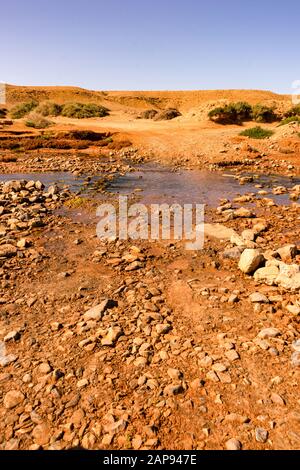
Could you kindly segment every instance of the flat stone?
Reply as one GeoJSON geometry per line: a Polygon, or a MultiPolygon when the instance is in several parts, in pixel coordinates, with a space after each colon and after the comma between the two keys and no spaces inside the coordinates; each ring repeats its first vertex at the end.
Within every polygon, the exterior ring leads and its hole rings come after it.
{"type": "Polygon", "coordinates": [[[117,340],[123,333],[123,332],[122,328],[118,327],[110,327],[105,337],[101,340],[101,344],[104,346],[113,346],[117,340]]]}
{"type": "Polygon", "coordinates": [[[271,399],[274,404],[277,404],[282,406],[285,405],[285,401],[283,397],[280,395],[276,393],[272,393],[271,395],[271,399]]]}
{"type": "Polygon", "coordinates": [[[19,332],[17,331],[13,331],[9,332],[4,338],[4,341],[7,342],[11,341],[15,341],[19,340],[21,336],[19,332]]]}
{"type": "Polygon", "coordinates": [[[156,328],[156,332],[160,335],[165,334],[167,334],[172,328],[170,324],[157,324],[155,328],[156,328]]]}
{"type": "Polygon", "coordinates": [[[269,303],[269,301],[267,297],[259,292],[254,292],[249,296],[249,300],[254,303],[269,303]]]}
{"type": "Polygon", "coordinates": [[[11,409],[21,404],[25,399],[25,397],[23,393],[17,390],[12,390],[8,392],[7,392],[4,398],[3,404],[6,409],[11,409]]]}
{"type": "Polygon", "coordinates": [[[86,321],[91,320],[97,320],[95,321],[101,320],[106,310],[114,307],[117,306],[117,302],[111,299],[105,299],[99,304],[93,307],[86,312],[85,312],[83,316],[86,321]]]}
{"type": "Polygon", "coordinates": [[[171,368],[169,368],[167,372],[167,373],[172,380],[179,380],[182,376],[183,375],[182,372],[177,369],[171,368]]]}
{"type": "Polygon", "coordinates": [[[38,368],[39,373],[47,375],[45,374],[47,374],[51,372],[52,370],[52,368],[49,363],[43,363],[39,365],[38,368]]]}
{"type": "Polygon", "coordinates": [[[265,328],[261,330],[258,334],[258,337],[262,339],[270,338],[274,338],[282,334],[281,333],[277,328],[269,327],[271,328],[265,328]]]}
{"type": "Polygon", "coordinates": [[[7,366],[12,363],[16,361],[18,358],[18,356],[11,354],[7,355],[0,355],[0,365],[3,367],[7,366]]]}
{"type": "Polygon", "coordinates": [[[242,207],[236,210],[235,210],[233,214],[235,218],[250,218],[255,217],[255,213],[254,215],[249,209],[242,207]]]}
{"type": "Polygon", "coordinates": [[[211,381],[215,382],[219,382],[220,380],[217,374],[213,371],[210,371],[206,374],[206,378],[211,381]]]}
{"type": "Polygon", "coordinates": [[[205,223],[204,226],[204,234],[209,237],[226,240],[230,240],[233,234],[237,233],[232,229],[225,226],[221,224],[213,224],[205,223]]]}
{"type": "Polygon", "coordinates": [[[222,255],[224,259],[240,259],[241,254],[244,250],[244,246],[234,246],[236,247],[225,249],[222,255]]]}
{"type": "Polygon", "coordinates": [[[232,362],[237,360],[241,358],[240,357],[238,353],[233,349],[230,350],[225,352],[225,355],[228,360],[232,362]]]}
{"type": "Polygon", "coordinates": [[[78,381],[77,384],[77,388],[80,389],[85,388],[88,384],[89,386],[89,381],[86,379],[82,379],[78,381]]]}

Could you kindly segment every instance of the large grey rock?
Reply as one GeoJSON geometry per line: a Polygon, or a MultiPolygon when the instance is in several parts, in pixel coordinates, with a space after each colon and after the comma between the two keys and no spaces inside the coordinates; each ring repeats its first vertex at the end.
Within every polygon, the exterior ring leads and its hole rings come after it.
{"type": "Polygon", "coordinates": [[[242,254],[240,258],[238,266],[240,270],[246,274],[251,274],[263,264],[265,260],[264,256],[263,256],[259,250],[255,249],[245,249],[242,254]]]}
{"type": "Polygon", "coordinates": [[[95,321],[101,320],[102,317],[105,311],[110,308],[117,306],[117,302],[113,300],[109,299],[105,299],[99,304],[94,307],[93,307],[86,312],[84,314],[84,318],[86,321],[91,320],[97,320],[95,321]]]}
{"type": "Polygon", "coordinates": [[[239,259],[241,255],[241,254],[244,250],[244,248],[239,246],[235,246],[235,247],[224,250],[223,254],[223,258],[228,259],[239,259]]]}

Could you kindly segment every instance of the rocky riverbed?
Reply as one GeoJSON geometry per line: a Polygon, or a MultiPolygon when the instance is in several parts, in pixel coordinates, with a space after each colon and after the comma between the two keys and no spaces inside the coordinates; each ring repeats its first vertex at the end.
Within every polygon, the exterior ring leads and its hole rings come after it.
{"type": "MultiPolygon", "coordinates": [[[[67,449],[77,447],[93,449],[297,449],[300,444],[300,404],[298,392],[300,376],[299,316],[300,312],[299,281],[300,252],[299,207],[295,196],[300,191],[296,185],[276,192],[287,193],[286,204],[277,204],[276,199],[254,192],[220,200],[219,205],[208,209],[204,251],[188,252],[180,241],[150,243],[146,241],[101,241],[96,237],[94,221],[86,222],[69,217],[67,210],[62,217],[56,211],[74,198],[70,191],[57,186],[45,187],[38,181],[8,181],[0,185],[0,259],[1,263],[0,370],[0,445],[2,449],[67,449]]],[[[94,213],[95,203],[87,198],[82,211],[94,213]]],[[[111,201],[111,196],[104,193],[104,200],[111,201]]]]}

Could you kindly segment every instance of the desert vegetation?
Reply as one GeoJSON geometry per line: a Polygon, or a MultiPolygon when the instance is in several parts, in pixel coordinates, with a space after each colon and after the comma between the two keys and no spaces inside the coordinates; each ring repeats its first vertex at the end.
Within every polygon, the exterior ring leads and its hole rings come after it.
{"type": "Polygon", "coordinates": [[[243,121],[250,120],[252,112],[252,107],[246,102],[236,102],[238,103],[233,103],[220,107],[213,108],[208,114],[208,117],[213,121],[222,124],[238,123],[242,123],[243,121]]]}
{"type": "Polygon", "coordinates": [[[22,103],[16,105],[11,109],[10,114],[13,119],[20,119],[24,117],[32,111],[38,106],[38,102],[33,100],[30,101],[22,103]]]}
{"type": "Polygon", "coordinates": [[[97,117],[104,117],[108,115],[110,111],[106,107],[92,103],[86,103],[88,104],[80,103],[66,103],[62,108],[61,115],[66,117],[79,119],[97,117]]]}
{"type": "Polygon", "coordinates": [[[53,123],[53,122],[47,119],[42,115],[37,113],[38,112],[33,112],[29,114],[28,118],[25,123],[26,127],[31,127],[37,129],[44,129],[49,127],[54,124],[53,123]]]}
{"type": "Polygon", "coordinates": [[[258,104],[252,107],[252,119],[257,122],[264,123],[270,123],[275,121],[279,119],[274,110],[274,108],[258,104]]]}
{"type": "Polygon", "coordinates": [[[289,110],[285,113],[285,116],[286,118],[293,117],[297,116],[300,117],[300,104],[294,106],[289,110]]]}
{"type": "Polygon", "coordinates": [[[273,135],[275,133],[271,130],[261,128],[263,127],[258,126],[248,129],[245,130],[240,133],[241,136],[244,136],[256,139],[264,139],[269,137],[273,135]]]}
{"type": "Polygon", "coordinates": [[[143,111],[138,117],[138,119],[151,119],[155,118],[155,117],[158,113],[158,111],[154,109],[150,109],[143,111]]]}
{"type": "Polygon", "coordinates": [[[154,120],[158,121],[165,120],[171,120],[182,115],[181,114],[176,108],[169,108],[160,112],[155,116],[154,120]]]}
{"type": "Polygon", "coordinates": [[[295,123],[300,122],[300,116],[289,116],[291,117],[287,117],[280,122],[279,125],[280,126],[285,125],[291,123],[295,123]]]}
{"type": "Polygon", "coordinates": [[[237,103],[232,103],[222,106],[213,108],[208,114],[209,119],[217,123],[224,124],[241,124],[245,121],[249,121],[252,120],[258,122],[264,122],[266,123],[276,121],[278,118],[273,108],[266,106],[258,104],[253,106],[246,102],[235,102],[237,103]]]}
{"type": "Polygon", "coordinates": [[[62,111],[63,106],[59,104],[51,101],[47,101],[40,103],[36,109],[36,112],[41,115],[45,117],[46,117],[50,116],[55,117],[60,115],[62,111]]]}
{"type": "Polygon", "coordinates": [[[31,101],[25,102],[14,106],[11,110],[10,114],[13,119],[20,119],[26,116],[34,110],[35,110],[36,114],[45,117],[51,116],[56,117],[61,115],[67,117],[81,119],[95,117],[103,117],[109,115],[109,110],[104,106],[93,103],[86,103],[72,102],[61,105],[52,101],[47,101],[39,103],[33,100],[31,101]]]}

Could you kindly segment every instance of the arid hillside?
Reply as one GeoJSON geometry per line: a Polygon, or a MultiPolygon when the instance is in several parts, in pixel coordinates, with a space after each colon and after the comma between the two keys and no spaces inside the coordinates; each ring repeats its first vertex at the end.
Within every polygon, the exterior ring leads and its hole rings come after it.
{"type": "Polygon", "coordinates": [[[177,108],[182,112],[187,112],[193,108],[215,102],[230,101],[239,101],[243,100],[247,101],[251,104],[262,103],[286,103],[290,104],[290,97],[287,95],[281,95],[273,93],[269,91],[249,90],[207,90],[185,91],[94,91],[76,87],[38,87],[31,87],[7,85],[7,99],[8,105],[10,105],[31,99],[36,99],[37,101],[54,100],[61,103],[69,101],[94,102],[100,102],[106,104],[118,104],[121,108],[126,107],[136,109],[156,108],[161,109],[169,107],[173,107],[177,108]]]}

